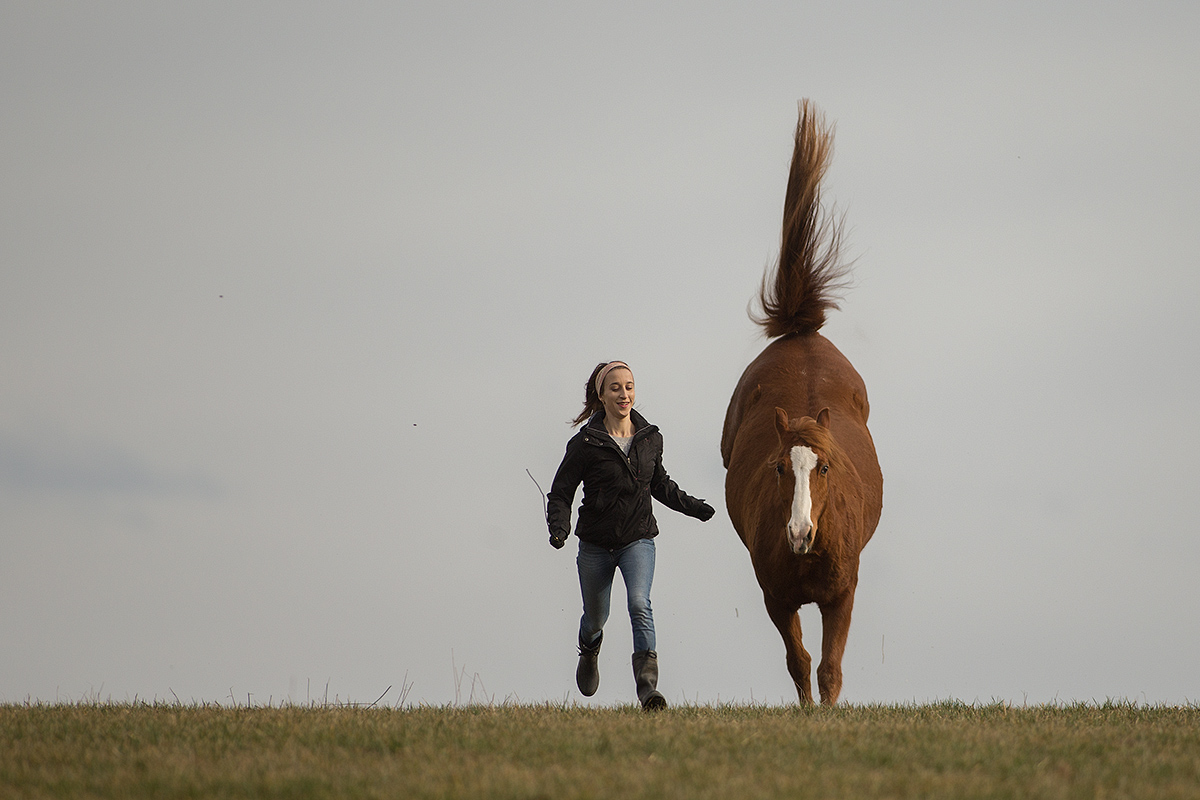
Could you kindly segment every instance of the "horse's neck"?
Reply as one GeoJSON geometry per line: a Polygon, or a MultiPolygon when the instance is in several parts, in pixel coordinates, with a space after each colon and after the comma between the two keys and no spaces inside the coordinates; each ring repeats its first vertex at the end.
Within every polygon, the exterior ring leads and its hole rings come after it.
{"type": "Polygon", "coordinates": [[[839,531],[839,547],[855,551],[861,550],[863,542],[852,541],[852,537],[857,537],[861,531],[862,503],[861,482],[855,472],[853,476],[847,475],[838,483],[831,485],[827,511],[832,511],[839,531]]]}

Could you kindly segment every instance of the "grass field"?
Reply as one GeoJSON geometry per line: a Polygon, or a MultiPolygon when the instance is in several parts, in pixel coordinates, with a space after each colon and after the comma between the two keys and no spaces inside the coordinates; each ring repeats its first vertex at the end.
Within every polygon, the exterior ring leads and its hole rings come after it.
{"type": "Polygon", "coordinates": [[[1015,798],[1200,798],[1200,707],[1150,707],[1120,704],[1019,707],[950,703],[916,706],[850,706],[833,709],[744,706],[684,706],[649,716],[634,706],[596,709],[560,704],[373,709],[318,706],[230,708],[210,704],[29,704],[0,706],[0,798],[280,797],[293,798],[749,798],[992,797],[1015,798]]]}

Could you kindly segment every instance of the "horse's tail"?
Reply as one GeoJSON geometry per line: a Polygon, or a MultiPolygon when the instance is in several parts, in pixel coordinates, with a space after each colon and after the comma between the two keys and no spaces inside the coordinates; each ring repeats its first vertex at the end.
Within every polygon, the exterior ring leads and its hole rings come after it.
{"type": "Polygon", "coordinates": [[[780,256],[772,279],[768,271],[758,294],[762,313],[751,317],[763,327],[768,337],[815,333],[824,325],[827,309],[836,308],[835,296],[847,286],[849,270],[840,260],[841,222],[824,214],[820,202],[820,185],[832,155],[832,133],[815,107],[806,100],[801,100],[792,163],[786,192],[780,256]]]}

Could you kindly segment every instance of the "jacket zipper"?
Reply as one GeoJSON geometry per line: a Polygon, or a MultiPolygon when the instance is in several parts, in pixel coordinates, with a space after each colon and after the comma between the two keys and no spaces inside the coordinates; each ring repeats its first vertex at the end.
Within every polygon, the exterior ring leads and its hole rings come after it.
{"type": "MultiPolygon", "coordinates": [[[[615,449],[626,464],[631,476],[636,483],[638,475],[634,472],[630,458],[610,436],[609,434],[607,443],[599,439],[602,447],[615,449]]],[[[630,443],[630,452],[632,452],[634,444],[640,433],[650,430],[651,426],[647,426],[634,433],[630,443]]],[[[594,437],[595,433],[590,435],[594,437]]]]}

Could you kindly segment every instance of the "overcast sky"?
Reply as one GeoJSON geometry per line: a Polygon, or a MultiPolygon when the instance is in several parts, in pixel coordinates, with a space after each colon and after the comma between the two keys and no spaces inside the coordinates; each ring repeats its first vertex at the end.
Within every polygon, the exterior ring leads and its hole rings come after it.
{"type": "MultiPolygon", "coordinates": [[[[766,343],[745,313],[765,268],[775,260],[798,99],[809,97],[837,128],[825,199],[844,215],[855,282],[824,330],[865,378],[886,491],[882,521],[863,557],[842,698],[848,702],[1131,700],[1171,704],[1200,701],[1200,531],[1197,526],[1200,261],[1200,6],[1193,2],[1037,3],[3,3],[0,7],[0,628],[0,702],[99,700],[450,702],[632,702],[631,635],[619,585],[601,659],[602,689],[588,701],[573,686],[580,601],[573,551],[548,546],[536,480],[548,489],[593,365],[614,358],[633,365],[640,412],[663,429],[671,477],[719,511],[706,525],[661,508],[654,601],[663,691],[671,703],[795,702],[781,644],[725,508],[719,442],[725,407],[741,371],[766,343]]],[[[807,648],[819,652],[819,615],[806,608],[807,648]]]]}

